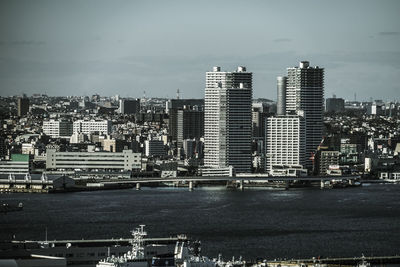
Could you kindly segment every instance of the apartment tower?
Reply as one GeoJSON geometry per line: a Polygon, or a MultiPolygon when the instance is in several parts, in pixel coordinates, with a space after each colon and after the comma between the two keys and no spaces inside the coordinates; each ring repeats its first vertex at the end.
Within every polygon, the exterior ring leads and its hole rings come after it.
{"type": "Polygon", "coordinates": [[[252,73],[246,71],[246,68],[239,66],[235,72],[225,72],[221,71],[220,67],[214,67],[212,72],[207,72],[206,75],[204,129],[205,141],[205,150],[204,167],[211,168],[217,169],[232,166],[237,173],[247,173],[251,172],[251,162],[252,164],[251,151],[252,121],[252,73]]]}
{"type": "Polygon", "coordinates": [[[308,61],[301,61],[298,67],[291,67],[287,69],[287,79],[285,104],[286,108],[286,114],[296,114],[300,111],[302,111],[305,119],[306,141],[306,157],[307,159],[306,166],[311,168],[312,161],[309,159],[317,149],[323,137],[323,123],[324,101],[324,69],[317,66],[313,67],[310,66],[308,61]]]}

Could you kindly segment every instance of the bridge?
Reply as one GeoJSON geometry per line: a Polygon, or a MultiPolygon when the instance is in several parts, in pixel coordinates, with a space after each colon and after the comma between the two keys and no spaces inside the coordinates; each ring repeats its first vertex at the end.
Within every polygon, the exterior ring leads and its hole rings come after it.
{"type": "Polygon", "coordinates": [[[162,183],[188,183],[189,190],[192,190],[194,183],[198,183],[201,182],[205,183],[218,182],[237,183],[242,191],[245,183],[258,182],[260,183],[265,182],[285,182],[288,186],[290,182],[301,181],[316,182],[320,182],[321,188],[325,188],[326,182],[343,181],[343,180],[347,181],[351,185],[353,185],[355,181],[360,179],[360,176],[313,176],[299,177],[277,176],[255,176],[236,176],[232,177],[224,176],[193,176],[171,177],[162,178],[158,177],[137,177],[128,179],[114,180],[109,180],[101,182],[104,184],[136,184],[136,188],[139,189],[142,184],[162,183]]]}

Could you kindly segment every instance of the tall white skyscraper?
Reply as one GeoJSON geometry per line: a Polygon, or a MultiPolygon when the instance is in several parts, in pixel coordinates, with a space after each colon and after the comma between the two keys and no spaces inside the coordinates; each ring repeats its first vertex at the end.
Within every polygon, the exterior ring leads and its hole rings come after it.
{"type": "Polygon", "coordinates": [[[251,151],[252,119],[252,73],[246,71],[246,67],[239,67],[235,72],[225,72],[221,71],[220,67],[214,67],[212,72],[207,72],[206,75],[204,128],[205,142],[205,151],[204,166],[207,168],[224,168],[232,165],[237,173],[251,172],[251,162],[252,164],[251,151]]]}
{"type": "MultiPolygon", "coordinates": [[[[306,155],[307,159],[311,157],[312,153],[315,152],[323,137],[323,123],[324,101],[324,69],[317,66],[313,67],[309,66],[309,61],[301,61],[298,67],[292,67],[287,69],[288,74],[287,76],[286,99],[286,114],[295,114],[301,111],[304,113],[306,134],[306,155]]],[[[306,165],[310,168],[312,161],[308,160],[306,165]]]]}

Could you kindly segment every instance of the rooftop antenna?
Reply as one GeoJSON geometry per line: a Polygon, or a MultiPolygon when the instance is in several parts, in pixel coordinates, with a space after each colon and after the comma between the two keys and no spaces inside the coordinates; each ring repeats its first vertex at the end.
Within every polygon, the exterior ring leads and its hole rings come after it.
{"type": "Polygon", "coordinates": [[[354,100],[356,103],[356,98],[357,94],[355,93],[354,93],[354,100]]]}
{"type": "Polygon", "coordinates": [[[177,99],[180,99],[180,92],[178,87],[176,94],[177,99]]]}

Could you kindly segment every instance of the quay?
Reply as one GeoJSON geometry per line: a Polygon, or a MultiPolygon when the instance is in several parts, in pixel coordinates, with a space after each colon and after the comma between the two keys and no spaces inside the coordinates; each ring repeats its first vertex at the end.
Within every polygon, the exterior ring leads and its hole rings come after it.
{"type": "Polygon", "coordinates": [[[380,265],[378,266],[389,264],[400,264],[400,255],[388,256],[364,256],[359,257],[354,257],[332,258],[320,258],[316,259],[315,257],[310,259],[302,259],[280,260],[267,260],[262,263],[264,264],[256,264],[259,266],[274,266],[272,267],[281,266],[281,267],[288,266],[313,266],[313,264],[321,264],[319,265],[325,264],[328,266],[357,266],[362,262],[367,262],[373,265],[380,265]]]}

